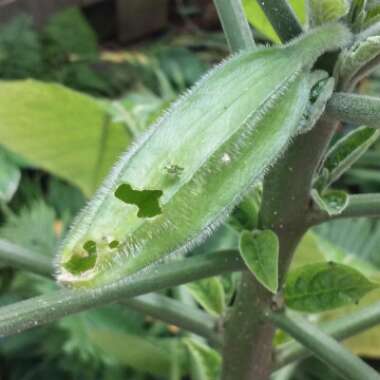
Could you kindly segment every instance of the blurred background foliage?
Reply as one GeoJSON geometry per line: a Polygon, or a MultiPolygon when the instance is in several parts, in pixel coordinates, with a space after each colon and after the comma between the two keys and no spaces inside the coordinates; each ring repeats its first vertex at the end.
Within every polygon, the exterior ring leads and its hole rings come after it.
{"type": "MultiPolygon", "coordinates": [[[[193,84],[210,68],[228,55],[228,50],[211,0],[177,0],[157,3],[165,15],[162,22],[152,30],[144,30],[144,26],[157,9],[134,16],[143,29],[128,36],[128,30],[116,31],[104,22],[112,2],[100,2],[86,8],[66,8],[53,14],[42,23],[36,23],[32,14],[21,13],[0,24],[0,108],[0,241],[9,241],[51,260],[70,223],[120,154],[159,117],[176,98],[193,84]],[[25,116],[15,120],[8,116],[16,111],[25,116]]],[[[67,318],[53,324],[0,340],[0,378],[5,380],[86,379],[119,380],[179,379],[213,380],[220,366],[220,356],[202,340],[174,326],[169,326],[124,306],[114,305],[67,318]]],[[[312,262],[331,260],[351,264],[371,277],[380,278],[380,223],[363,219],[331,222],[314,229],[305,236],[297,252],[293,267],[312,262]]],[[[234,294],[235,275],[169,290],[164,293],[214,315],[224,313],[234,294]]],[[[3,305],[50,291],[56,287],[52,281],[27,272],[0,265],[0,301],[3,305]]],[[[380,143],[376,143],[339,181],[336,186],[354,193],[367,192],[380,192],[380,143]]],[[[348,340],[348,346],[375,366],[380,367],[380,327],[348,340]]],[[[244,6],[258,41],[265,44],[278,42],[278,38],[254,0],[244,0],[244,6]]],[[[315,359],[308,359],[289,372],[284,379],[327,380],[337,377],[315,359]]],[[[191,254],[226,248],[237,248],[237,234],[231,221],[191,254]]],[[[322,323],[380,298],[379,291],[372,293],[357,305],[310,317],[322,323]]],[[[364,94],[380,94],[380,70],[359,84],[358,91],[364,94]]],[[[292,0],[295,11],[303,25],[308,23],[304,1],[292,0]]],[[[352,126],[342,124],[338,138],[350,131],[352,126]]],[[[275,344],[280,344],[288,339],[279,332],[275,344]]],[[[374,9],[380,7],[379,2],[373,1],[368,4],[374,9]]]]}

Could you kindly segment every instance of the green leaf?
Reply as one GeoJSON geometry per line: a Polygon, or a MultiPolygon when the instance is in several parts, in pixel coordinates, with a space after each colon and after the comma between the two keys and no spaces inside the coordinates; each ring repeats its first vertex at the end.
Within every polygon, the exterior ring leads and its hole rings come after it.
{"type": "Polygon", "coordinates": [[[4,82],[0,84],[0,142],[9,149],[23,156],[34,164],[59,176],[80,187],[86,195],[90,195],[108,171],[116,159],[130,142],[130,138],[125,134],[122,124],[111,124],[108,119],[106,105],[90,97],[55,84],[47,84],[31,80],[26,81],[4,82]]]}
{"type": "Polygon", "coordinates": [[[277,236],[272,230],[265,230],[263,231],[256,231],[252,233],[248,231],[244,231],[241,235],[240,240],[240,253],[244,261],[249,269],[263,286],[273,293],[276,293],[278,288],[278,271],[279,249],[279,241],[277,236]]]}
{"type": "Polygon", "coordinates": [[[349,198],[348,194],[344,191],[334,190],[327,190],[320,194],[315,188],[311,192],[312,199],[319,208],[324,211],[330,216],[339,215],[346,208],[348,204],[349,198]]]}
{"type": "Polygon", "coordinates": [[[206,278],[206,279],[194,282],[186,285],[187,288],[194,298],[205,310],[211,314],[218,316],[222,315],[224,313],[226,305],[225,304],[225,294],[223,284],[219,277],[206,278]]]}
{"type": "Polygon", "coordinates": [[[315,25],[321,25],[325,23],[336,21],[340,19],[345,16],[349,12],[350,6],[350,2],[347,0],[309,0],[309,8],[310,18],[314,26],[315,25]]]}
{"type": "Polygon", "coordinates": [[[349,133],[339,140],[327,153],[324,163],[324,167],[329,172],[327,185],[332,183],[338,179],[344,173],[359,159],[380,136],[380,131],[368,127],[362,126],[349,133]]]}
{"type": "Polygon", "coordinates": [[[10,201],[17,189],[21,178],[21,173],[19,167],[14,163],[5,150],[3,150],[0,145],[0,202],[6,202],[10,201]]]}
{"type": "Polygon", "coordinates": [[[215,380],[219,378],[222,364],[221,357],[219,353],[209,347],[194,339],[186,338],[184,342],[189,352],[191,361],[191,380],[215,380]]]}
{"type": "Polygon", "coordinates": [[[350,88],[368,72],[377,65],[377,61],[380,54],[380,36],[371,36],[363,41],[359,41],[349,49],[342,52],[339,58],[336,73],[339,78],[339,88],[343,89],[350,88]]]}
{"type": "Polygon", "coordinates": [[[286,305],[290,308],[305,312],[317,313],[323,311],[340,307],[349,304],[358,302],[367,293],[379,287],[379,285],[370,282],[367,278],[354,268],[344,265],[331,262],[306,265],[290,272],[287,278],[284,295],[286,305]]]}
{"type": "MultiPolygon", "coordinates": [[[[274,30],[271,24],[258,4],[256,0],[243,0],[243,4],[245,12],[247,18],[254,28],[255,28],[265,36],[274,42],[278,43],[282,42],[274,30]]],[[[305,0],[290,0],[289,2],[298,18],[302,24],[305,23],[306,19],[305,0]]]]}

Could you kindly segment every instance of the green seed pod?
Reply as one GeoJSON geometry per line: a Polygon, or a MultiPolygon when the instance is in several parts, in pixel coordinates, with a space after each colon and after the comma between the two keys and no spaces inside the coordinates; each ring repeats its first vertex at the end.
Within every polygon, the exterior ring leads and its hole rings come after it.
{"type": "Polygon", "coordinates": [[[225,218],[279,156],[296,133],[309,98],[310,90],[309,71],[313,63],[324,51],[338,48],[350,40],[350,34],[343,25],[334,24],[317,29],[284,47],[264,48],[243,52],[221,64],[204,78],[190,91],[172,106],[168,113],[144,135],[134,148],[123,156],[94,198],[79,216],[64,243],[57,260],[57,277],[60,282],[75,287],[94,286],[117,280],[144,268],[172,253],[186,252],[207,237],[225,218]]]}

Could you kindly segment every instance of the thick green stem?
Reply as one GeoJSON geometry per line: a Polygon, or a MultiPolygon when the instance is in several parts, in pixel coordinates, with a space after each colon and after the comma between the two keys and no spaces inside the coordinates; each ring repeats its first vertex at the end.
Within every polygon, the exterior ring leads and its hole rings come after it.
{"type": "Polygon", "coordinates": [[[330,116],[340,120],[360,125],[364,125],[375,128],[380,128],[380,99],[375,97],[351,94],[347,93],[335,93],[331,98],[327,104],[326,111],[330,116]]]}
{"type": "Polygon", "coordinates": [[[244,13],[241,0],[214,0],[215,6],[217,10],[229,47],[232,52],[236,52],[240,50],[253,48],[255,44],[251,30],[244,13]]]}
{"type": "MultiPolygon", "coordinates": [[[[311,207],[310,192],[314,173],[320,163],[321,158],[326,151],[336,127],[336,123],[324,117],[309,133],[297,137],[293,144],[265,178],[261,215],[261,227],[270,228],[275,231],[279,238],[280,244],[279,283],[282,284],[291,260],[298,243],[307,229],[306,219],[311,207]]],[[[224,363],[223,380],[231,380],[235,379],[248,380],[258,379],[263,380],[269,378],[272,368],[272,342],[275,329],[272,323],[265,319],[264,311],[272,308],[274,300],[271,295],[262,288],[252,276],[248,273],[244,275],[237,300],[237,305],[232,311],[226,323],[224,350],[224,363]],[[237,346],[241,342],[235,338],[239,329],[245,333],[244,338],[247,343],[241,351],[237,346]]]]}
{"type": "Polygon", "coordinates": [[[309,214],[308,220],[307,224],[311,226],[335,219],[351,218],[364,217],[380,217],[380,194],[376,193],[368,194],[350,195],[347,207],[343,211],[342,213],[336,215],[330,216],[326,213],[322,211],[314,211],[309,214]]]}
{"type": "Polygon", "coordinates": [[[271,24],[275,30],[277,34],[283,42],[288,41],[293,38],[299,35],[303,32],[302,27],[299,22],[291,7],[286,0],[259,0],[258,3],[266,15],[271,24]]]}
{"type": "MultiPolygon", "coordinates": [[[[373,327],[380,323],[380,302],[376,303],[344,317],[324,324],[320,327],[324,333],[333,337],[338,340],[343,340],[353,336],[373,327]]],[[[307,357],[311,355],[311,352],[301,344],[295,342],[291,342],[285,344],[276,351],[276,368],[278,369],[291,363],[307,357]]]]}
{"type": "Polygon", "coordinates": [[[227,272],[240,270],[245,266],[236,251],[224,251],[207,254],[154,267],[150,270],[101,287],[83,290],[70,290],[66,289],[52,292],[45,295],[33,298],[0,308],[0,337],[19,333],[25,330],[57,320],[66,316],[99,306],[138,296],[144,294],[227,272]]]}
{"type": "Polygon", "coordinates": [[[362,361],[359,357],[354,355],[335,340],[324,333],[319,329],[305,320],[298,317],[289,317],[283,313],[278,313],[268,312],[268,318],[279,327],[302,344],[320,359],[326,363],[345,379],[350,380],[366,379],[367,380],[379,380],[380,376],[375,370],[362,361]]]}

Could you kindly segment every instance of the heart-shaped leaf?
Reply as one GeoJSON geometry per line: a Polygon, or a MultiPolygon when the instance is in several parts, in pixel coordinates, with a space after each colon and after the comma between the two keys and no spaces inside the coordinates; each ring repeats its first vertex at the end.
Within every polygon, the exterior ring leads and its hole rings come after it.
{"type": "Polygon", "coordinates": [[[241,235],[240,240],[240,253],[244,261],[249,269],[263,286],[273,293],[276,293],[278,288],[278,268],[279,246],[278,236],[272,230],[265,230],[263,231],[256,231],[252,233],[248,231],[244,231],[241,235]]]}
{"type": "Polygon", "coordinates": [[[322,210],[326,212],[329,216],[338,215],[347,207],[349,199],[347,192],[336,190],[330,190],[324,191],[321,195],[316,189],[312,189],[311,194],[312,198],[316,205],[322,210]]]}

